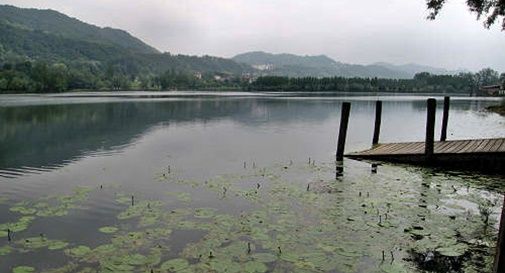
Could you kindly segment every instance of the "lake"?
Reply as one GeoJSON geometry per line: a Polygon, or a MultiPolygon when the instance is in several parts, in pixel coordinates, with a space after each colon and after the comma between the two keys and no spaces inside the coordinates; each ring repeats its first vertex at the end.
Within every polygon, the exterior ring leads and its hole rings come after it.
{"type": "MultiPolygon", "coordinates": [[[[492,264],[505,183],[502,176],[440,170],[383,163],[374,174],[369,163],[345,159],[343,176],[336,176],[334,157],[342,101],[350,101],[352,105],[346,150],[350,152],[369,148],[371,143],[376,99],[384,100],[381,142],[417,141],[424,140],[427,96],[392,96],[369,94],[308,95],[300,93],[125,92],[121,93],[80,93],[45,95],[0,95],[0,272],[345,272],[488,272],[492,264]]],[[[451,104],[448,139],[505,137],[505,118],[482,109],[498,103],[497,99],[454,96],[451,104]]],[[[439,138],[443,98],[435,95],[438,101],[436,138],[439,138]]]]}

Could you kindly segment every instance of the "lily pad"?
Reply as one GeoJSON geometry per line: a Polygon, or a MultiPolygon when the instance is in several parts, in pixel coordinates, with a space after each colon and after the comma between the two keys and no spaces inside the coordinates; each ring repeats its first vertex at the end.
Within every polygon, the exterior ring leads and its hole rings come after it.
{"type": "Polygon", "coordinates": [[[446,247],[437,248],[436,251],[440,253],[441,255],[449,257],[456,257],[463,256],[466,252],[468,250],[468,246],[460,243],[461,244],[458,244],[446,247]]]}
{"type": "Polygon", "coordinates": [[[244,267],[245,272],[250,273],[263,273],[268,271],[268,269],[266,265],[265,264],[258,261],[250,261],[246,263],[244,267]]]}
{"type": "Polygon", "coordinates": [[[12,273],[30,273],[35,271],[35,268],[28,266],[18,266],[14,268],[13,267],[12,273]]]}
{"type": "Polygon", "coordinates": [[[10,254],[12,251],[12,247],[11,247],[7,245],[0,247],[0,256],[4,256],[10,254]]]}
{"type": "Polygon", "coordinates": [[[259,262],[265,263],[269,263],[274,262],[278,260],[278,256],[274,255],[270,253],[254,253],[256,254],[252,255],[253,259],[254,259],[259,262]]]}
{"type": "Polygon", "coordinates": [[[409,269],[408,271],[402,264],[394,262],[395,263],[389,264],[385,264],[381,266],[381,270],[385,273],[409,273],[409,269]]]}
{"type": "Polygon", "coordinates": [[[168,271],[175,272],[183,270],[189,267],[189,263],[185,259],[177,258],[165,262],[161,265],[161,269],[164,271],[168,271]]]}
{"type": "Polygon", "coordinates": [[[82,257],[90,253],[91,249],[89,247],[80,245],[82,246],[75,247],[77,248],[68,249],[67,252],[69,255],[78,257],[82,257]]]}
{"type": "Polygon", "coordinates": [[[110,234],[114,233],[118,231],[118,228],[116,227],[110,226],[107,226],[99,228],[99,231],[103,233],[110,234]]]}
{"type": "Polygon", "coordinates": [[[10,211],[15,212],[17,212],[21,214],[28,215],[34,214],[38,211],[36,209],[27,207],[20,206],[10,207],[10,211]]]}
{"type": "Polygon", "coordinates": [[[195,209],[195,213],[194,216],[198,218],[210,218],[214,216],[215,209],[209,208],[197,208],[199,209],[195,209]]]}
{"type": "Polygon", "coordinates": [[[68,243],[61,241],[51,241],[48,245],[48,249],[51,250],[59,250],[64,248],[68,246],[68,243]]]}

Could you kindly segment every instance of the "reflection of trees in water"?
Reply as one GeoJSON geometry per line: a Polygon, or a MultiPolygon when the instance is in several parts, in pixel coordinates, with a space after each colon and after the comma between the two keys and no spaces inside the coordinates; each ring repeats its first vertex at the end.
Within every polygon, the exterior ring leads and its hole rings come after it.
{"type": "MultiPolygon", "coordinates": [[[[133,102],[86,104],[48,105],[0,108],[0,168],[37,167],[58,165],[75,158],[97,150],[106,151],[114,147],[126,145],[154,125],[186,122],[206,122],[225,118],[251,126],[259,126],[267,123],[271,126],[285,126],[293,122],[319,122],[326,119],[339,116],[341,100],[253,98],[244,99],[232,98],[220,98],[218,99],[200,99],[154,102],[133,102]]],[[[425,101],[391,101],[384,103],[384,110],[396,113],[410,112],[414,109],[425,111],[425,101]]],[[[375,101],[352,101],[353,115],[366,114],[366,118],[374,112],[375,101]]]]}
{"type": "Polygon", "coordinates": [[[37,167],[57,165],[93,151],[102,150],[108,150],[115,147],[129,144],[132,140],[154,125],[198,121],[210,121],[224,118],[228,118],[254,126],[261,124],[272,119],[280,121],[289,121],[303,115],[305,118],[315,120],[327,117],[336,107],[314,107],[314,102],[307,103],[299,101],[294,102],[278,100],[252,99],[213,99],[209,100],[186,100],[158,102],[136,102],[91,104],[49,105],[0,108],[0,168],[37,167]]]}
{"type": "MultiPolygon", "coordinates": [[[[0,108],[0,167],[5,168],[13,168],[23,166],[37,167],[60,164],[64,161],[69,160],[90,151],[106,150],[112,147],[128,144],[131,140],[155,124],[162,122],[180,122],[198,119],[210,119],[225,115],[230,111],[240,110],[238,103],[222,102],[217,103],[207,102],[176,101],[178,102],[152,103],[115,103],[71,105],[53,105],[0,108]]],[[[250,107],[247,103],[242,103],[240,107],[246,109],[250,107]]]]}

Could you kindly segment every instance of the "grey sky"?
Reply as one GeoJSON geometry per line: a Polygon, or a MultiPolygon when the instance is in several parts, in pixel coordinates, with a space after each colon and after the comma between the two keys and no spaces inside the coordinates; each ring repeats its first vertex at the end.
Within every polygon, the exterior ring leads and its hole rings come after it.
{"type": "Polygon", "coordinates": [[[488,66],[505,72],[505,32],[500,31],[498,25],[489,30],[483,28],[482,23],[475,20],[475,15],[468,12],[463,0],[450,0],[436,21],[426,21],[425,0],[144,0],[138,1],[114,0],[0,0],[4,4],[11,4],[22,7],[51,8],[92,24],[124,29],[160,50],[175,53],[202,55],[206,54],[227,57],[247,51],[260,50],[276,53],[312,54],[325,54],[339,61],[364,64],[382,61],[400,64],[413,62],[452,69],[463,68],[475,70],[488,66]]]}

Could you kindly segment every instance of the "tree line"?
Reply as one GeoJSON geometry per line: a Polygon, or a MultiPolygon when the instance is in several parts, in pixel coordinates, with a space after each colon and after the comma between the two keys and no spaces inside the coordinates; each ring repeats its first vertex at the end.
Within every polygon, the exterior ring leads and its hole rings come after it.
{"type": "Polygon", "coordinates": [[[477,91],[482,86],[495,85],[500,84],[505,85],[505,73],[500,74],[492,69],[487,68],[475,73],[462,73],[455,75],[435,75],[425,72],[416,74],[413,79],[391,79],[369,78],[355,78],[335,77],[319,78],[311,77],[295,78],[268,76],[259,78],[251,84],[247,86],[247,90],[264,91],[336,91],[359,92],[407,92],[411,93],[420,92],[469,93],[477,91]]]}
{"type": "Polygon", "coordinates": [[[49,63],[42,61],[23,61],[16,63],[5,63],[0,68],[0,93],[13,93],[36,92],[43,93],[76,90],[233,90],[256,91],[330,91],[397,92],[447,92],[470,93],[476,91],[481,86],[500,84],[505,84],[505,73],[500,74],[489,68],[484,69],[476,73],[461,73],[457,75],[435,75],[424,72],[416,74],[413,79],[350,78],[340,77],[327,77],[323,78],[309,77],[293,78],[278,76],[266,76],[258,77],[253,81],[249,75],[245,76],[233,74],[207,72],[201,73],[188,70],[169,69],[161,73],[156,73],[149,70],[145,71],[136,69],[132,71],[127,64],[110,64],[104,65],[94,62],[80,62],[71,64],[59,62],[49,63]]]}
{"type": "Polygon", "coordinates": [[[0,67],[0,93],[43,93],[62,92],[74,90],[174,90],[178,89],[199,90],[239,90],[243,88],[241,78],[222,73],[200,73],[170,69],[158,74],[150,71],[129,71],[128,66],[113,64],[103,65],[91,62],[85,63],[81,62],[70,65],[61,62],[51,64],[41,61],[25,61],[14,64],[6,63],[0,67]]]}

